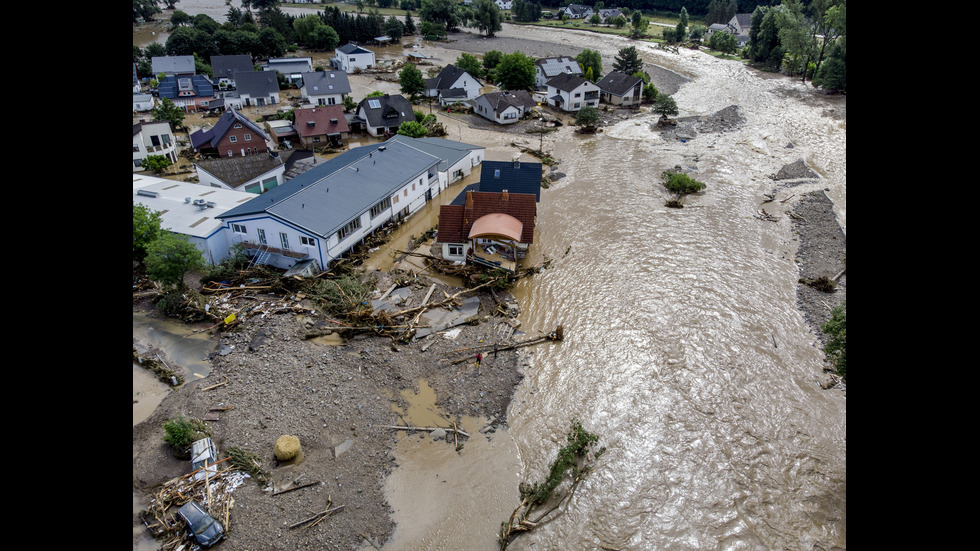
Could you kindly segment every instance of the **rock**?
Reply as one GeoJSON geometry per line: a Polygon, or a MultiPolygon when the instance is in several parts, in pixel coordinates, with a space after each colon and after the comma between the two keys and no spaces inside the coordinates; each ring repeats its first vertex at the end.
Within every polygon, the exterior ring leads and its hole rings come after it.
{"type": "Polygon", "coordinates": [[[445,439],[447,434],[446,429],[439,428],[431,432],[431,436],[434,441],[437,441],[445,439]]]}

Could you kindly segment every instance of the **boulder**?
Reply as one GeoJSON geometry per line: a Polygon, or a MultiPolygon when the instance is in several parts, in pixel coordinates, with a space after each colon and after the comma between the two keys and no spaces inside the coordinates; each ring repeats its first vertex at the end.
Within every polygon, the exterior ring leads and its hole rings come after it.
{"type": "Polygon", "coordinates": [[[289,435],[283,435],[276,442],[274,452],[277,459],[284,461],[295,458],[299,453],[301,449],[299,440],[297,437],[289,435]]]}

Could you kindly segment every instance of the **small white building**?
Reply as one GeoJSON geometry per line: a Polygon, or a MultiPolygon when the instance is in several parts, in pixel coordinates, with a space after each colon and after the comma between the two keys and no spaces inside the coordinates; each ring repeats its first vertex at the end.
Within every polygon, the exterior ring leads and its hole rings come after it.
{"type": "Polygon", "coordinates": [[[441,104],[457,102],[476,98],[479,94],[482,84],[466,71],[454,65],[450,64],[443,68],[437,76],[426,80],[426,96],[439,98],[441,104]]]}
{"type": "Polygon", "coordinates": [[[346,72],[337,70],[319,71],[302,74],[301,97],[305,100],[314,105],[324,106],[329,105],[344,105],[344,98],[351,93],[351,86],[346,72]]]}
{"type": "Polygon", "coordinates": [[[224,223],[215,217],[255,197],[252,193],[221,189],[156,177],[133,174],[133,203],[143,205],[153,211],[161,213],[161,227],[176,234],[183,235],[201,251],[207,263],[216,265],[230,256],[230,246],[224,223]]]}
{"type": "Polygon", "coordinates": [[[598,107],[600,98],[600,89],[597,85],[586,79],[570,74],[564,74],[551,79],[547,82],[548,96],[548,104],[564,111],[575,112],[586,106],[598,107]]]}
{"type": "Polygon", "coordinates": [[[150,155],[162,155],[167,157],[171,163],[177,163],[177,144],[171,123],[167,121],[154,121],[150,122],[141,122],[134,125],[133,144],[133,172],[144,170],[142,166],[144,160],[150,155]]]}
{"type": "Polygon", "coordinates": [[[353,73],[359,70],[363,70],[368,69],[376,65],[375,55],[372,51],[357,45],[350,43],[335,49],[336,57],[331,58],[331,63],[336,69],[344,71],[347,73],[353,73]]]}

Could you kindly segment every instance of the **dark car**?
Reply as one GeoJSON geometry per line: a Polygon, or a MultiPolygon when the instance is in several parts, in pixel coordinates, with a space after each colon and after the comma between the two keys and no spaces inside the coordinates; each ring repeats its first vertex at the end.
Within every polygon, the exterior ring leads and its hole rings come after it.
{"type": "Polygon", "coordinates": [[[186,522],[188,532],[193,535],[197,542],[204,547],[209,547],[220,541],[224,534],[224,527],[216,520],[200,505],[196,502],[192,501],[186,504],[179,509],[178,513],[186,522]]]}

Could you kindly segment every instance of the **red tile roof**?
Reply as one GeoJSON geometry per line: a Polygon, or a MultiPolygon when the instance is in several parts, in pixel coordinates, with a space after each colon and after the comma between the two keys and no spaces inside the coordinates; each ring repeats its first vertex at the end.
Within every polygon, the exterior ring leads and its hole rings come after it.
{"type": "Polygon", "coordinates": [[[305,138],[313,136],[322,136],[350,131],[341,105],[329,105],[294,110],[294,128],[301,138],[305,138]],[[312,127],[308,122],[313,122],[312,127]]]}
{"type": "Polygon", "coordinates": [[[532,194],[507,193],[506,197],[503,192],[475,192],[468,192],[472,202],[472,207],[465,205],[445,205],[441,206],[437,242],[462,243],[467,241],[470,230],[474,222],[486,214],[503,213],[512,216],[521,222],[523,226],[520,243],[533,244],[533,235],[536,213],[536,197],[532,194]]]}

